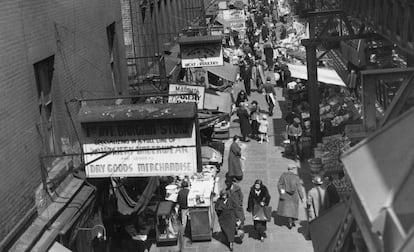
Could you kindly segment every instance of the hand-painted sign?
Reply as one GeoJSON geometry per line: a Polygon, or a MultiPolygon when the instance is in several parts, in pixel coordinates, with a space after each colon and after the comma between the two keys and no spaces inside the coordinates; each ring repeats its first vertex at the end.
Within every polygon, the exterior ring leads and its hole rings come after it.
{"type": "Polygon", "coordinates": [[[203,86],[192,85],[176,84],[170,84],[169,87],[169,94],[171,94],[175,96],[169,96],[169,98],[168,102],[171,103],[176,103],[193,102],[197,103],[197,108],[199,109],[203,109],[204,107],[205,87],[203,86]],[[196,95],[190,95],[187,93],[191,93],[196,95]],[[183,94],[181,95],[175,95],[176,94],[183,94]]]}
{"type": "Polygon", "coordinates": [[[136,121],[130,122],[107,124],[102,124],[84,125],[85,135],[85,142],[82,149],[86,153],[97,152],[97,154],[91,154],[85,155],[85,162],[90,164],[86,165],[86,174],[88,178],[109,177],[124,177],[165,176],[190,175],[197,171],[196,137],[195,126],[193,122],[178,123],[169,121],[147,122],[136,121]]]}
{"type": "Polygon", "coordinates": [[[197,67],[210,66],[218,66],[223,65],[223,57],[221,43],[207,43],[205,44],[199,43],[195,44],[186,44],[180,46],[181,54],[181,63],[183,68],[197,67]]]}

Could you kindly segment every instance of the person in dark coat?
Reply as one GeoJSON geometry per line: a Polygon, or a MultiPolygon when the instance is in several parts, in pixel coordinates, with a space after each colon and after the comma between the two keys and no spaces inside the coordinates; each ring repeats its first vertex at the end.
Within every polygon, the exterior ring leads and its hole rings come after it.
{"type": "Polygon", "coordinates": [[[243,173],[241,167],[241,159],[243,158],[241,154],[241,149],[239,145],[238,144],[240,140],[240,139],[236,134],[233,138],[233,142],[230,147],[229,151],[228,162],[228,171],[227,176],[231,179],[242,180],[243,176],[243,173]]]}
{"type": "Polygon", "coordinates": [[[324,177],[324,182],[328,196],[329,207],[331,207],[336,204],[340,202],[340,197],[334,184],[333,183],[333,179],[332,175],[327,175],[329,176],[324,177]]]}
{"type": "Polygon", "coordinates": [[[248,108],[248,104],[245,102],[241,103],[238,109],[237,110],[237,115],[239,119],[239,123],[242,136],[242,138],[241,140],[245,142],[249,142],[250,141],[248,138],[251,133],[250,116],[248,108]]]}
{"type": "Polygon", "coordinates": [[[261,116],[260,109],[260,108],[257,101],[252,101],[252,106],[250,114],[252,131],[252,138],[257,140],[258,138],[259,140],[259,128],[260,124],[259,121],[261,116]]]}
{"type": "Polygon", "coordinates": [[[298,218],[299,199],[304,203],[304,197],[299,176],[292,171],[298,167],[294,164],[288,164],[288,171],[283,173],[280,178],[278,182],[279,200],[277,213],[279,216],[288,217],[288,228],[290,229],[295,226],[295,222],[298,218]]]}
{"type": "Polygon", "coordinates": [[[234,199],[232,199],[227,191],[223,191],[220,193],[220,197],[217,201],[215,205],[215,209],[217,214],[220,226],[223,233],[227,240],[230,251],[233,251],[233,244],[235,236],[237,226],[241,224],[240,217],[238,214],[237,208],[237,204],[234,199]]]}
{"type": "Polygon", "coordinates": [[[226,177],[225,182],[226,187],[225,189],[229,194],[229,198],[230,198],[235,201],[237,206],[236,210],[237,212],[237,216],[239,216],[240,222],[238,225],[238,229],[243,229],[244,225],[245,218],[243,202],[244,201],[244,197],[240,186],[236,183],[235,183],[237,180],[226,177]]]}
{"type": "Polygon", "coordinates": [[[247,55],[245,58],[245,67],[244,76],[242,77],[244,82],[245,91],[248,96],[250,96],[251,92],[251,86],[250,82],[252,74],[252,64],[249,56],[247,55]]]}
{"type": "Polygon", "coordinates": [[[265,92],[265,96],[268,107],[269,116],[272,116],[273,114],[273,110],[276,103],[276,92],[272,83],[271,82],[271,77],[268,76],[264,85],[263,84],[263,88],[265,92]]]}
{"type": "Polygon", "coordinates": [[[273,59],[274,55],[272,43],[268,40],[267,40],[263,47],[265,58],[265,62],[266,60],[267,67],[269,71],[272,71],[273,67],[273,59]]]}
{"type": "MultiPolygon", "coordinates": [[[[254,210],[258,208],[256,207],[261,207],[268,206],[271,198],[267,188],[260,179],[257,179],[252,187],[251,187],[248,200],[248,204],[247,211],[252,213],[253,217],[254,215],[254,210]]],[[[266,227],[266,220],[255,220],[254,218],[254,227],[256,231],[257,231],[259,235],[259,239],[264,242],[266,227]]]]}
{"type": "Polygon", "coordinates": [[[265,41],[266,41],[269,35],[269,30],[266,23],[262,25],[262,29],[260,30],[262,30],[261,34],[262,36],[262,40],[265,41]]]}
{"type": "Polygon", "coordinates": [[[248,100],[248,98],[244,90],[242,90],[238,93],[235,104],[237,106],[235,107],[240,107],[240,103],[245,102],[249,101],[248,100]]]}

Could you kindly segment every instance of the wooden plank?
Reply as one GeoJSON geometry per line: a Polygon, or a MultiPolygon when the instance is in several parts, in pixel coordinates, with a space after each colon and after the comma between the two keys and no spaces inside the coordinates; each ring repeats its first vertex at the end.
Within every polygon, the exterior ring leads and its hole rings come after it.
{"type": "Polygon", "coordinates": [[[376,89],[377,81],[376,77],[368,76],[362,79],[362,102],[363,103],[362,107],[363,123],[366,131],[368,132],[372,132],[376,130],[377,129],[376,110],[376,89]]]}
{"type": "Polygon", "coordinates": [[[395,118],[400,114],[401,110],[403,107],[407,98],[411,95],[414,90],[414,73],[412,73],[411,76],[404,81],[394,97],[389,107],[386,111],[384,116],[379,125],[381,127],[394,118],[395,118]]]}

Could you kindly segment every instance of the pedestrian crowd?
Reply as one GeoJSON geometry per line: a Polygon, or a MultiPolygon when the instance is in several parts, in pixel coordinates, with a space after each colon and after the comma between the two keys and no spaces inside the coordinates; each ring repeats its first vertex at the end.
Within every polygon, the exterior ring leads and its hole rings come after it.
{"type": "MultiPolygon", "coordinates": [[[[276,92],[275,87],[292,88],[291,74],[284,61],[287,56],[285,51],[277,46],[276,42],[287,37],[289,32],[286,28],[288,8],[287,1],[280,0],[276,1],[249,0],[247,5],[246,36],[245,40],[238,44],[240,74],[239,79],[245,87],[237,95],[233,112],[238,116],[241,136],[234,135],[229,149],[228,170],[225,180],[225,187],[221,192],[215,204],[215,210],[217,214],[221,232],[225,238],[231,252],[234,248],[233,243],[237,237],[243,240],[244,235],[245,213],[244,196],[238,183],[243,180],[242,160],[245,160],[239,141],[250,142],[252,138],[260,143],[269,142],[269,117],[273,117],[273,111],[276,104],[276,92]],[[261,105],[255,100],[250,101],[251,93],[255,91],[264,96],[267,106],[261,105]],[[265,75],[265,71],[273,72],[273,78],[265,75]]],[[[339,197],[330,177],[322,178],[316,175],[312,180],[313,186],[306,195],[304,191],[303,181],[298,177],[296,164],[289,164],[286,171],[279,178],[277,185],[278,194],[277,215],[286,219],[286,226],[290,229],[295,226],[299,216],[300,201],[305,205],[308,221],[312,221],[322,214],[328,208],[339,202],[339,197]]],[[[258,240],[264,242],[266,238],[267,222],[271,221],[272,213],[270,202],[273,192],[269,191],[267,187],[259,177],[251,187],[247,200],[246,212],[250,213],[258,240]]],[[[285,119],[288,124],[286,128],[286,137],[292,148],[292,155],[294,159],[300,158],[299,142],[302,135],[301,120],[299,116],[291,112],[285,119]]],[[[186,202],[179,199],[181,211],[182,223],[185,227],[188,213],[186,202]]],[[[189,194],[186,190],[188,185],[183,184],[183,195],[189,194]]]]}

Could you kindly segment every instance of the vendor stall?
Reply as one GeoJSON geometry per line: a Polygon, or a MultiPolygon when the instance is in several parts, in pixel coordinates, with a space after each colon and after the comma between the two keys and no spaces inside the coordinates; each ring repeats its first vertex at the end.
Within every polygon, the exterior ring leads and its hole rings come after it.
{"type": "MultiPolygon", "coordinates": [[[[190,217],[191,233],[191,239],[194,241],[211,240],[212,236],[212,231],[214,220],[214,210],[213,203],[215,200],[219,190],[219,177],[217,177],[217,166],[205,164],[207,165],[203,165],[202,173],[197,173],[189,178],[190,189],[187,197],[190,217]]],[[[166,200],[175,201],[177,197],[169,193],[166,200]]],[[[181,182],[177,180],[172,185],[178,184],[181,182]]],[[[176,195],[179,191],[170,191],[176,195]]]]}
{"type": "Polygon", "coordinates": [[[188,177],[198,172],[202,173],[201,148],[201,143],[197,118],[197,105],[193,102],[187,103],[153,104],[126,104],[120,105],[84,106],[79,110],[78,118],[81,123],[81,133],[86,175],[89,180],[93,181],[97,178],[112,178],[99,181],[108,181],[110,185],[104,185],[102,191],[102,207],[105,211],[107,228],[111,229],[116,228],[127,234],[119,243],[127,242],[127,239],[137,241],[146,241],[148,237],[154,233],[157,243],[176,241],[178,232],[177,211],[174,205],[172,195],[165,186],[176,177],[188,177]],[[167,202],[162,199],[166,197],[172,200],[167,202]]]}

